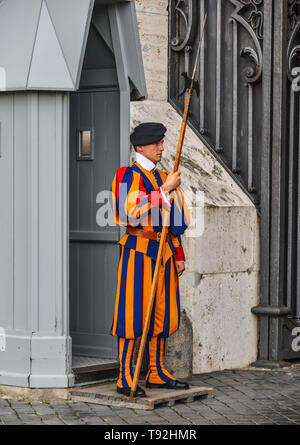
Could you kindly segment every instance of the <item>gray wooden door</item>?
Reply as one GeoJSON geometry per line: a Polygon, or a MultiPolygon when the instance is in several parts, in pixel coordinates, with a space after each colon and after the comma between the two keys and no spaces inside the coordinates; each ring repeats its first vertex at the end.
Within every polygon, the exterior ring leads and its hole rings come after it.
{"type": "Polygon", "coordinates": [[[97,224],[96,215],[101,204],[97,204],[96,199],[99,192],[110,189],[111,184],[114,174],[120,163],[120,94],[118,90],[105,91],[72,93],[70,105],[70,235],[70,329],[73,347],[73,354],[113,358],[117,356],[115,338],[110,335],[110,331],[113,315],[116,285],[116,277],[119,254],[119,227],[101,227],[97,224]]]}

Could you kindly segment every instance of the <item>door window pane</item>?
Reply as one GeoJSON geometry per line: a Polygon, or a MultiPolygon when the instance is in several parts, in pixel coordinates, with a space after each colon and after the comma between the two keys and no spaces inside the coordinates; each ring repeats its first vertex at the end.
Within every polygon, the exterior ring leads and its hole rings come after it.
{"type": "Polygon", "coordinates": [[[89,160],[93,159],[93,135],[92,130],[80,130],[79,133],[79,148],[78,159],[83,160],[89,160]]]}

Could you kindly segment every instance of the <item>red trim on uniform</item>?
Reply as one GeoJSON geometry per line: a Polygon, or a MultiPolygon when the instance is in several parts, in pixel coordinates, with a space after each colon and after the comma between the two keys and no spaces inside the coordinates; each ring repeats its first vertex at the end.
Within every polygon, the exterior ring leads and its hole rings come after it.
{"type": "Polygon", "coordinates": [[[138,196],[136,204],[139,205],[139,204],[142,200],[147,194],[147,191],[143,184],[143,180],[141,175],[140,177],[139,188],[140,192],[138,196]]]}
{"type": "Polygon", "coordinates": [[[145,192],[143,193],[147,194],[147,191],[143,184],[143,179],[141,174],[140,179],[139,186],[139,190],[145,192]]]}
{"type": "Polygon", "coordinates": [[[161,208],[162,206],[163,201],[163,197],[161,193],[160,188],[157,189],[149,195],[149,201],[154,207],[158,207],[161,208]]]}
{"type": "Polygon", "coordinates": [[[178,261],[185,261],[185,257],[183,247],[181,246],[177,247],[176,246],[175,253],[175,260],[178,261]]]}
{"type": "Polygon", "coordinates": [[[120,185],[122,182],[124,176],[127,169],[126,165],[125,167],[121,167],[117,169],[116,176],[116,201],[118,204],[119,200],[119,189],[120,185]]]}

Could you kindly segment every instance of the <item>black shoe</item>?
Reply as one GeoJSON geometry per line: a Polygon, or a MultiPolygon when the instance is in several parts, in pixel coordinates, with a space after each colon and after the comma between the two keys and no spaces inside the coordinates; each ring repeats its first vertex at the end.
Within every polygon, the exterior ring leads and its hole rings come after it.
{"type": "MultiPolygon", "coordinates": [[[[117,385],[117,392],[121,394],[129,397],[131,392],[131,388],[129,387],[119,388],[117,385]]],[[[136,392],[134,397],[145,397],[146,395],[145,391],[139,386],[137,386],[136,392]]]]}
{"type": "Polygon", "coordinates": [[[181,390],[185,390],[189,389],[189,384],[185,382],[177,381],[179,380],[174,380],[174,381],[161,384],[146,382],[146,387],[149,388],[157,388],[166,389],[181,390]]]}

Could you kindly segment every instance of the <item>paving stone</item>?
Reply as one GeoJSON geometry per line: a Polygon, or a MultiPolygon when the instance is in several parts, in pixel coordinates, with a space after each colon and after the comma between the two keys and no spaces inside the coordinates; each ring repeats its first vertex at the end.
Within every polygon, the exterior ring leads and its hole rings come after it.
{"type": "Polygon", "coordinates": [[[91,415],[93,415],[93,413],[83,413],[82,415],[78,415],[78,412],[71,409],[67,410],[69,411],[61,411],[55,410],[55,413],[58,417],[63,418],[72,418],[76,419],[91,415]]]}
{"type": "Polygon", "coordinates": [[[120,408],[81,402],[63,401],[50,403],[29,403],[25,401],[13,401],[0,399],[0,424],[16,424],[83,425],[87,424],[122,425],[219,425],[227,424],[242,425],[248,424],[271,425],[300,424],[300,366],[296,365],[286,370],[275,371],[253,370],[228,370],[194,376],[190,381],[197,385],[206,385],[214,387],[214,397],[210,399],[202,399],[187,403],[179,403],[171,407],[159,407],[152,411],[137,410],[126,408],[120,408]]]}
{"type": "Polygon", "coordinates": [[[100,417],[94,416],[84,417],[84,422],[88,425],[105,425],[105,423],[100,417]]]}
{"type": "Polygon", "coordinates": [[[162,418],[164,418],[169,423],[173,425],[176,424],[184,425],[191,424],[191,422],[180,415],[173,409],[168,407],[161,407],[156,410],[162,418]]]}
{"type": "Polygon", "coordinates": [[[57,408],[60,407],[64,407],[68,406],[67,402],[65,401],[58,401],[56,402],[51,402],[50,405],[56,408],[57,406],[57,408]]]}
{"type": "Polygon", "coordinates": [[[149,411],[135,409],[120,407],[114,407],[112,408],[111,408],[113,412],[121,416],[127,416],[136,415],[134,416],[141,415],[145,415],[149,414],[149,411]]]}
{"type": "Polygon", "coordinates": [[[165,419],[161,418],[157,419],[159,420],[153,419],[154,420],[150,419],[149,421],[150,425],[166,425],[166,423],[165,419]]]}
{"type": "Polygon", "coordinates": [[[8,415],[13,414],[15,414],[14,410],[10,408],[6,408],[6,407],[2,409],[0,409],[0,418],[1,418],[8,415]]]}
{"type": "Polygon", "coordinates": [[[127,422],[119,417],[120,416],[106,416],[102,418],[104,420],[106,424],[113,425],[122,425],[127,424],[127,422]]]}
{"type": "Polygon", "coordinates": [[[1,424],[4,425],[24,425],[24,422],[23,422],[17,418],[13,419],[5,419],[1,421],[1,424]]]}
{"type": "MultiPolygon", "coordinates": [[[[136,418],[143,419],[144,419],[150,423],[155,422],[159,422],[163,420],[155,410],[151,411],[140,410],[135,409],[136,418]]],[[[122,414],[125,418],[125,414],[123,413],[119,413],[120,417],[122,414]]],[[[126,417],[126,421],[128,419],[127,415],[126,417]]]]}
{"type": "Polygon", "coordinates": [[[203,419],[203,421],[201,418],[200,420],[194,423],[194,425],[214,425],[214,423],[208,420],[203,419]]]}
{"type": "MultiPolygon", "coordinates": [[[[113,414],[117,408],[114,407],[114,411],[110,406],[103,405],[93,404],[87,404],[92,412],[96,412],[100,414],[103,413],[108,413],[113,414]]],[[[76,403],[73,405],[71,405],[72,409],[75,409],[76,407],[76,403]]],[[[125,409],[127,408],[123,408],[121,409],[125,409]]]]}
{"type": "Polygon", "coordinates": [[[34,411],[41,415],[46,414],[53,414],[54,411],[48,404],[40,402],[35,402],[37,403],[32,403],[31,405],[34,411]]]}
{"type": "MultiPolygon", "coordinates": [[[[66,417],[64,418],[59,418],[59,419],[63,424],[68,425],[84,425],[87,423],[84,420],[76,417],[66,417]]],[[[105,424],[104,422],[103,424],[105,424]]]]}
{"type": "Polygon", "coordinates": [[[54,414],[52,415],[47,415],[41,416],[42,423],[46,425],[65,425],[65,423],[59,418],[54,414]]]}
{"type": "Polygon", "coordinates": [[[19,408],[15,408],[12,410],[20,415],[37,415],[35,411],[30,407],[23,407],[19,408]]]}
{"type": "Polygon", "coordinates": [[[21,420],[24,424],[34,425],[38,425],[42,424],[42,422],[41,418],[36,415],[28,415],[24,416],[20,416],[21,420]]]}
{"type": "Polygon", "coordinates": [[[16,413],[12,411],[13,412],[8,413],[4,415],[1,415],[1,419],[3,420],[10,419],[19,419],[19,418],[16,414],[16,413]]]}

